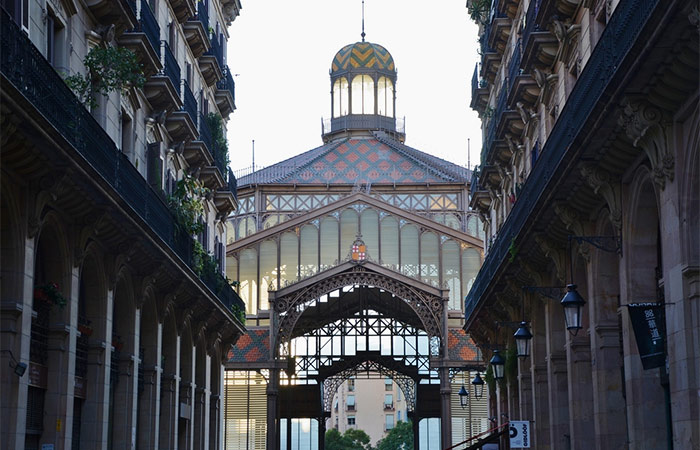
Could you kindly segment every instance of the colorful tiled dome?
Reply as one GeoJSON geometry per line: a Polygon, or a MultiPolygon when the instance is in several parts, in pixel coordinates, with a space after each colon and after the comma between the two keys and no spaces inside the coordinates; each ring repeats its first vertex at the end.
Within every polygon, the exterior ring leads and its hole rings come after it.
{"type": "Polygon", "coordinates": [[[332,72],[343,70],[358,69],[372,69],[395,70],[393,59],[391,55],[385,48],[380,45],[367,42],[356,42],[356,43],[345,46],[336,54],[332,62],[332,72]]]}

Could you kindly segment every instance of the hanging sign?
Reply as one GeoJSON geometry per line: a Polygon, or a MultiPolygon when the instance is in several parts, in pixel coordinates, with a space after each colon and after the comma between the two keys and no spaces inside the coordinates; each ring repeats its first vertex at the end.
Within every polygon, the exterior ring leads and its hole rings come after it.
{"type": "Polygon", "coordinates": [[[645,303],[638,303],[628,304],[629,314],[632,324],[642,364],[644,370],[665,366],[666,355],[664,349],[665,329],[664,307],[662,303],[654,302],[647,302],[645,303]]]}
{"type": "Polygon", "coordinates": [[[530,444],[531,438],[529,421],[510,421],[509,431],[510,441],[510,448],[530,448],[530,444]]]}

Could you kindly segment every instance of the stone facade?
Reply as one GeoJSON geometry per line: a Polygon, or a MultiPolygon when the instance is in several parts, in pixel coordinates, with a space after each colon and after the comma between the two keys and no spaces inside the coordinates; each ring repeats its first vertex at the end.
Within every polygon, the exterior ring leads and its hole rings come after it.
{"type": "Polygon", "coordinates": [[[632,0],[571,2],[562,0],[496,1],[490,10],[473,0],[466,5],[480,24],[483,62],[474,74],[472,107],[482,114],[485,142],[478,174],[472,182],[471,206],[482,214],[486,236],[486,259],[467,299],[465,329],[483,349],[515,347],[510,327],[492,328],[493,321],[528,321],[532,333],[531,352],[498,387],[501,403],[492,407],[507,408],[509,418],[533,421],[533,442],[538,449],[622,449],[697,448],[700,444],[700,400],[697,395],[700,369],[698,291],[700,252],[698,210],[700,206],[700,111],[698,107],[698,8],[693,2],[632,0]],[[666,330],[660,367],[644,369],[631,314],[634,303],[658,303],[660,328],[666,330]],[[576,284],[584,301],[581,330],[568,332],[559,302],[568,283],[576,284]]]}
{"type": "Polygon", "coordinates": [[[2,2],[1,101],[2,213],[1,432],[2,448],[113,449],[219,449],[222,445],[223,360],[229,348],[246,331],[235,311],[244,305],[226,281],[223,243],[227,242],[224,218],[237,207],[235,181],[224,164],[227,150],[212,140],[212,117],[222,123],[234,109],[232,80],[224,61],[226,29],[241,8],[237,0],[185,0],[135,1],[11,0],[2,2]],[[87,73],[82,61],[93,49],[126,48],[134,52],[146,79],[143,87],[127,85],[82,104],[62,81],[65,76],[87,73]],[[169,199],[185,177],[200,188],[199,233],[189,234],[171,210],[169,199]]]}

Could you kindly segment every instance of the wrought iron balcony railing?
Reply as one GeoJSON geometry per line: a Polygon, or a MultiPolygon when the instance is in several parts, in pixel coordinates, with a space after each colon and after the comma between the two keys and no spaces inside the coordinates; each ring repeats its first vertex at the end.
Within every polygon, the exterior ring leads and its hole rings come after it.
{"type": "MultiPolygon", "coordinates": [[[[3,92],[14,88],[65,140],[76,153],[78,158],[83,158],[110,186],[145,224],[180,260],[194,271],[194,262],[192,257],[193,237],[179,231],[171,211],[161,197],[148,183],[71,91],[50,64],[3,10],[0,14],[0,72],[3,78],[3,92]]],[[[198,276],[227,309],[235,305],[244,310],[244,303],[221,275],[202,274],[198,276]]]]}
{"type": "Polygon", "coordinates": [[[233,172],[229,167],[228,169],[227,186],[229,191],[233,193],[235,199],[236,198],[237,200],[237,180],[233,172]]]}
{"type": "Polygon", "coordinates": [[[491,151],[496,137],[496,131],[500,120],[506,108],[507,97],[507,93],[504,85],[502,85],[498,96],[495,110],[493,112],[488,125],[486,139],[483,147],[480,161],[485,164],[491,151]]]}
{"type": "Polygon", "coordinates": [[[211,36],[211,48],[204,54],[214,56],[220,67],[222,69],[225,67],[223,61],[223,48],[220,44],[217,36],[211,36]]]}
{"type": "Polygon", "coordinates": [[[203,114],[199,114],[199,128],[198,126],[199,133],[199,140],[203,142],[212,156],[213,158],[213,146],[212,133],[206,118],[203,114]]]}
{"type": "Polygon", "coordinates": [[[476,64],[471,82],[472,96],[473,98],[476,94],[477,89],[478,91],[479,85],[478,64],[476,64]]]}
{"type": "Polygon", "coordinates": [[[176,89],[180,86],[180,82],[181,78],[180,73],[180,69],[179,65],[168,44],[166,41],[161,41],[162,58],[163,70],[164,75],[168,77],[171,81],[173,85],[176,89]]]}
{"type": "Polygon", "coordinates": [[[222,90],[228,90],[235,104],[235,83],[230,69],[227,65],[224,69],[224,77],[216,83],[217,89],[222,90]]]}
{"type": "Polygon", "coordinates": [[[187,20],[194,21],[200,21],[204,28],[208,33],[209,25],[209,14],[207,2],[203,0],[199,0],[197,6],[197,13],[192,17],[187,20]]]}
{"type": "Polygon", "coordinates": [[[522,40],[523,48],[527,48],[528,43],[532,33],[539,30],[539,28],[536,24],[536,20],[537,14],[540,8],[541,0],[531,0],[526,13],[525,23],[525,27],[522,34],[522,40]]]}
{"type": "Polygon", "coordinates": [[[521,41],[518,40],[509,62],[508,71],[508,93],[510,94],[513,88],[515,80],[521,72],[520,66],[521,60],[521,52],[520,45],[521,41]]]}
{"type": "MultiPolygon", "coordinates": [[[[140,5],[140,9],[138,13],[138,17],[139,21],[136,30],[144,33],[156,52],[157,52],[160,47],[160,28],[156,19],[149,5],[147,0],[141,0],[140,5]]],[[[135,0],[133,2],[135,9],[136,7],[136,3],[135,0]]]]}
{"type": "Polygon", "coordinates": [[[182,91],[183,109],[190,117],[194,125],[197,123],[197,103],[195,98],[186,80],[182,80],[182,91]]]}
{"type": "Polygon", "coordinates": [[[518,239],[523,228],[538,207],[540,200],[554,178],[562,175],[561,167],[566,154],[574,148],[573,144],[583,129],[596,104],[621,66],[623,60],[637,40],[655,8],[659,7],[659,0],[622,0],[618,5],[565,104],[557,121],[542,150],[539,160],[530,173],[513,208],[498,232],[498,236],[489,251],[470,291],[465,299],[465,317],[468,322],[492,282],[496,282],[495,275],[508,257],[510,244],[518,239]]]}

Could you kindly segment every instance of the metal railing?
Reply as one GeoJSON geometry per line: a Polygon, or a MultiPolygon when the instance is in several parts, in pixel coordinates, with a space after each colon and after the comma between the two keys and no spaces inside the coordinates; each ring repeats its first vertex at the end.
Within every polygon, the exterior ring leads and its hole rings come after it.
{"type": "Polygon", "coordinates": [[[486,163],[489,155],[492,150],[493,145],[496,139],[496,131],[502,115],[506,108],[507,94],[504,84],[502,85],[497,99],[496,107],[491,116],[489,122],[487,129],[487,134],[480,158],[482,165],[486,163]]]}
{"type": "Polygon", "coordinates": [[[200,0],[197,5],[197,11],[196,15],[188,20],[193,21],[200,21],[205,29],[207,34],[209,34],[209,14],[207,2],[206,0],[200,0]]]}
{"type": "Polygon", "coordinates": [[[176,89],[180,86],[181,75],[180,74],[180,68],[175,57],[166,41],[161,41],[162,57],[163,70],[163,74],[169,78],[176,89]]]}
{"type": "Polygon", "coordinates": [[[219,65],[219,67],[223,69],[225,66],[223,62],[223,49],[218,40],[218,36],[215,35],[211,37],[211,46],[209,50],[204,54],[207,55],[214,56],[219,65]]]}
{"type": "Polygon", "coordinates": [[[536,25],[536,19],[538,11],[540,6],[541,0],[531,0],[526,14],[525,23],[525,27],[522,34],[522,38],[523,48],[527,48],[531,34],[536,31],[539,31],[539,26],[536,25]]]}
{"type": "MultiPolygon", "coordinates": [[[[7,92],[13,86],[66,141],[80,157],[84,159],[134,212],[131,216],[140,218],[169,249],[189,267],[193,267],[192,253],[193,243],[192,237],[180,231],[170,209],[157,192],[153,189],[82,104],[78,100],[49,63],[6,13],[2,11],[0,15],[0,71],[3,77],[3,91],[7,92]]],[[[216,277],[203,275],[199,277],[225,307],[230,309],[234,304],[244,309],[243,302],[220,275],[216,277]]]]}
{"type": "Polygon", "coordinates": [[[228,190],[233,193],[235,199],[236,197],[237,200],[237,180],[233,172],[230,168],[228,168],[227,185],[228,190]]]}
{"type": "Polygon", "coordinates": [[[348,130],[369,130],[386,131],[400,133],[405,133],[405,118],[397,118],[373,114],[353,114],[334,118],[328,119],[322,119],[322,135],[339,131],[348,130]]]}
{"type": "Polygon", "coordinates": [[[190,117],[193,123],[196,124],[197,122],[197,103],[195,98],[186,80],[182,80],[182,91],[183,109],[190,117]]]}
{"type": "Polygon", "coordinates": [[[217,80],[216,86],[218,90],[228,90],[233,100],[235,106],[235,83],[230,69],[227,65],[224,69],[224,77],[218,81],[217,80]]]}
{"type": "Polygon", "coordinates": [[[512,54],[509,62],[508,73],[508,90],[509,96],[512,91],[514,84],[515,80],[521,73],[520,65],[521,61],[521,51],[520,46],[521,42],[519,39],[512,54]]]}
{"type": "Polygon", "coordinates": [[[562,175],[561,167],[564,159],[582,130],[594,108],[616,73],[623,60],[639,36],[640,32],[659,3],[659,0],[621,0],[593,51],[589,60],[577,81],[544,147],[538,162],[532,170],[523,186],[519,197],[498,233],[498,237],[490,248],[488,253],[471,289],[465,300],[465,318],[469,321],[472,314],[509,254],[510,244],[519,238],[525,224],[535,212],[545,191],[549,188],[554,177],[562,175]]]}
{"type": "Polygon", "coordinates": [[[199,128],[198,126],[199,133],[199,140],[203,142],[212,156],[213,158],[213,154],[212,147],[213,149],[212,138],[212,133],[206,118],[203,114],[199,114],[199,128]]]}
{"type": "Polygon", "coordinates": [[[147,0],[141,0],[139,14],[139,21],[136,30],[144,33],[153,47],[154,51],[158,50],[160,46],[160,28],[156,19],[149,5],[147,0]]]}
{"type": "Polygon", "coordinates": [[[472,94],[472,98],[474,98],[479,87],[479,85],[478,62],[476,65],[475,63],[475,67],[471,82],[472,94]]]}

